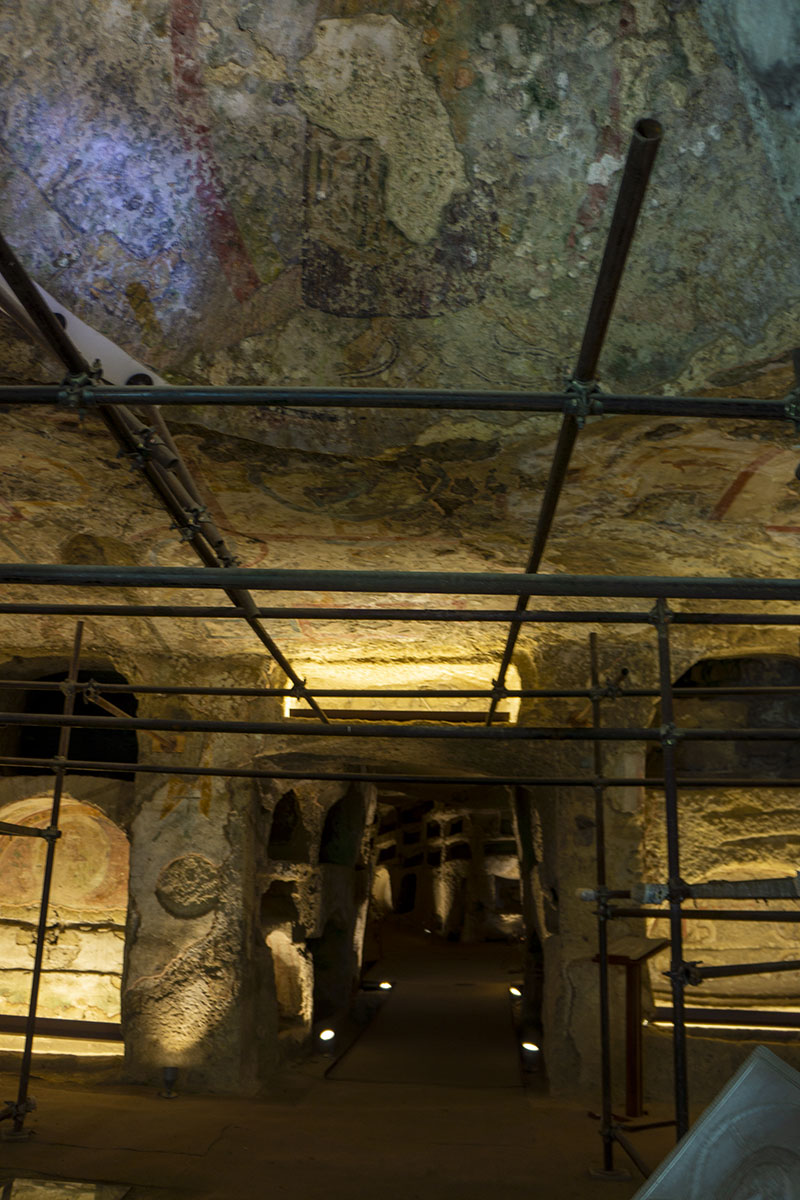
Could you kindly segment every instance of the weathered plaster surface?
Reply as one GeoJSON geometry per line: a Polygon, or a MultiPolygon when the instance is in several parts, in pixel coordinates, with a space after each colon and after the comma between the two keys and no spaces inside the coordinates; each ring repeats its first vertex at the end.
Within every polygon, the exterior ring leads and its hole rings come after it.
{"type": "Polygon", "coordinates": [[[345,138],[374,140],[386,153],[389,163],[386,191],[387,216],[414,242],[428,242],[436,233],[442,208],[457,190],[465,190],[467,183],[445,109],[432,82],[422,72],[418,58],[418,49],[405,26],[391,16],[367,15],[359,20],[326,21],[317,26],[314,50],[300,62],[303,84],[298,98],[301,107],[312,120],[345,138]]]}

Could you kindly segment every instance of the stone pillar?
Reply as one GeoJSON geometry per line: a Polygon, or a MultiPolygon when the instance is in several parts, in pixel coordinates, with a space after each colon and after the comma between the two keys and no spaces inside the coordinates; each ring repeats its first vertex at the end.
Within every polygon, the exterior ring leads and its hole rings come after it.
{"type": "MultiPolygon", "coordinates": [[[[178,1067],[184,1089],[254,1092],[274,1061],[276,1048],[274,981],[263,939],[258,936],[256,857],[262,834],[259,807],[254,781],[222,778],[138,775],[138,812],[133,822],[128,949],[123,997],[127,1077],[142,1082],[156,1082],[164,1066],[178,1067]]],[[[254,760],[255,738],[238,735],[190,734],[155,737],[144,734],[140,740],[141,759],[157,755],[160,762],[173,756],[176,766],[246,765],[254,760]]],[[[241,703],[234,700],[143,697],[140,714],[230,717],[241,714],[241,703]]],[[[197,662],[185,683],[217,683],[221,677],[240,684],[264,683],[262,659],[217,665],[205,678],[197,662]]],[[[258,701],[246,710],[255,719],[268,719],[270,701],[258,701]]],[[[149,678],[165,678],[164,664],[157,664],[146,672],[149,678]]]]}

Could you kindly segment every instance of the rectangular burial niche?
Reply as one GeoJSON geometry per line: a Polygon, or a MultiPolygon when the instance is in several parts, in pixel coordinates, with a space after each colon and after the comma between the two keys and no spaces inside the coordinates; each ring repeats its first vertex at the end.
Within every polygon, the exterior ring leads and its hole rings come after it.
{"type": "Polygon", "coordinates": [[[515,839],[497,836],[513,827],[510,793],[505,789],[437,789],[437,799],[428,799],[433,791],[409,785],[404,791],[378,791],[379,818],[374,849],[376,869],[381,869],[380,902],[376,901],[374,886],[369,928],[376,933],[375,924],[393,914],[404,917],[406,923],[454,941],[517,940],[524,935],[520,863],[515,839]]]}
{"type": "MultiPolygon", "coordinates": [[[[679,741],[675,753],[677,774],[722,779],[718,790],[680,788],[681,876],[693,885],[712,880],[768,879],[795,875],[800,864],[800,835],[797,818],[797,792],[779,787],[725,791],[724,778],[797,778],[800,774],[800,741],[736,741],[718,742],[679,741]]],[[[796,728],[800,726],[800,693],[779,690],[800,687],[800,660],[787,655],[750,655],[700,659],[675,681],[674,711],[677,725],[707,728],[796,728]]],[[[796,925],[774,922],[718,921],[697,919],[684,921],[684,955],[687,960],[701,960],[704,967],[797,959],[796,925]]],[[[691,1007],[733,1009],[796,1009],[800,972],[785,971],[705,980],[686,994],[691,1007]]],[[[663,882],[667,877],[665,825],[661,792],[654,788],[645,792],[644,878],[663,882]]],[[[672,1003],[667,971],[669,954],[666,950],[649,961],[650,980],[655,1004],[667,1007],[672,1003]]],[[[662,775],[663,750],[655,744],[646,755],[646,776],[662,775]]],[[[668,920],[647,921],[648,937],[668,938],[668,920]]],[[[764,1040],[763,1030],[747,1033],[747,1013],[743,1011],[734,1036],[764,1040]]],[[[720,908],[719,900],[699,898],[686,903],[697,910],[720,908]]],[[[730,909],[752,909],[754,901],[725,901],[730,909]]],[[[780,907],[800,910],[800,901],[786,900],[780,907]]],[[[657,712],[652,723],[659,726],[661,718],[657,712]]]]}

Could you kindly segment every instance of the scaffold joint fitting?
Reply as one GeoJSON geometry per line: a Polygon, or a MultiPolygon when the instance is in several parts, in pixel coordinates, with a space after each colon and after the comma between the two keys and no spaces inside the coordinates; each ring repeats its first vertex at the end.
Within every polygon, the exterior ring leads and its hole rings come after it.
{"type": "Polygon", "coordinates": [[[82,419],[87,409],[97,403],[91,389],[102,379],[102,366],[98,358],[92,364],[89,372],[69,373],[65,376],[57,396],[59,406],[78,412],[78,416],[82,419]]]}
{"type": "Polygon", "coordinates": [[[800,385],[789,393],[785,401],[784,410],[788,419],[792,421],[795,427],[796,431],[800,432],[800,385]]]}
{"type": "Polygon", "coordinates": [[[565,401],[564,410],[565,415],[571,415],[575,418],[579,428],[583,428],[588,415],[602,415],[603,409],[599,388],[595,381],[585,383],[573,378],[567,385],[567,397],[565,401]]]}

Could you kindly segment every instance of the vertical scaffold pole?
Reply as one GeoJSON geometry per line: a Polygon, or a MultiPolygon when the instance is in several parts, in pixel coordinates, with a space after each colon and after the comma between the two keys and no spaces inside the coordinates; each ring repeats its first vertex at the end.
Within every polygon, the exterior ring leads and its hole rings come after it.
{"type": "MultiPolygon", "coordinates": [[[[64,725],[60,728],[58,748],[59,763],[56,768],[42,888],[41,900],[24,1048],[20,1072],[18,1093],[14,1113],[13,1129],[15,1134],[22,1135],[26,1113],[30,1111],[28,1101],[28,1087],[30,1075],[38,998],[46,939],[47,919],[54,864],[55,849],[65,773],[62,763],[68,756],[71,727],[64,725]]],[[[75,691],[78,675],[83,629],[83,622],[77,622],[72,654],[66,686],[63,710],[65,716],[72,716],[74,711],[75,691]]]]}
{"type": "MultiPolygon", "coordinates": [[[[595,783],[594,792],[595,836],[596,840],[596,883],[598,894],[598,945],[600,1020],[602,1111],[601,1135],[603,1142],[603,1171],[613,1172],[613,1146],[614,1138],[612,1108],[609,989],[608,930],[607,903],[604,895],[607,884],[606,864],[604,793],[603,786],[595,783]]],[[[597,637],[596,633],[590,633],[590,651],[593,729],[598,730],[601,725],[597,637]]],[[[603,777],[602,744],[597,739],[593,744],[593,767],[596,780],[603,777]]]]}
{"type": "Polygon", "coordinates": [[[673,1055],[676,1131],[678,1140],[689,1130],[686,1032],[684,1010],[685,974],[681,903],[685,892],[680,870],[678,796],[675,758],[677,737],[674,716],[669,628],[669,611],[666,600],[662,598],[656,604],[661,705],[661,742],[662,746],[668,862],[668,893],[671,951],[670,978],[673,1002],[673,1055]]]}

